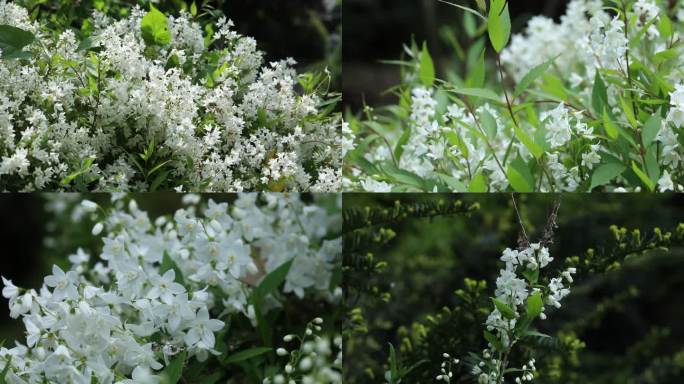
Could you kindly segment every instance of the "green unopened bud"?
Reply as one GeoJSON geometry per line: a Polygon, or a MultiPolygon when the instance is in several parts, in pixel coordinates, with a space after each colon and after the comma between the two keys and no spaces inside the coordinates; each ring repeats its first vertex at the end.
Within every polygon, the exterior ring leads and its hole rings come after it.
{"type": "Polygon", "coordinates": [[[619,241],[620,240],[620,236],[618,227],[615,225],[611,225],[609,228],[610,232],[614,235],[615,239],[615,240],[619,241]]]}
{"type": "Polygon", "coordinates": [[[661,229],[659,227],[655,227],[654,229],[654,233],[657,239],[662,241],[663,239],[663,237],[661,229]]]}

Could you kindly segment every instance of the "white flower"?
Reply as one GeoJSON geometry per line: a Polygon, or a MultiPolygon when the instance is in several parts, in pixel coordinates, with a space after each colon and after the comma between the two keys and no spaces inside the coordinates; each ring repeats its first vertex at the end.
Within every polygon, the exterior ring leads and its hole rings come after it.
{"type": "Polygon", "coordinates": [[[665,170],[660,178],[657,183],[659,192],[674,191],[674,184],[667,170],[665,170]]]}
{"type": "Polygon", "coordinates": [[[202,349],[210,349],[214,348],[215,342],[214,332],[221,330],[224,326],[224,322],[214,319],[210,319],[206,308],[202,308],[197,312],[197,316],[190,324],[191,327],[185,337],[185,341],[188,346],[192,347],[196,346],[202,349]]]}
{"type": "Polygon", "coordinates": [[[60,300],[63,298],[67,298],[71,300],[77,300],[79,295],[76,286],[78,281],[78,277],[76,273],[72,271],[66,273],[56,265],[53,265],[52,271],[52,275],[46,276],[44,282],[46,286],[54,288],[53,293],[53,298],[56,300],[60,300]]]}
{"type": "Polygon", "coordinates": [[[152,279],[152,287],[148,292],[146,298],[153,299],[160,298],[165,304],[169,304],[173,303],[175,296],[184,293],[185,289],[182,285],[175,282],[176,275],[174,269],[170,269],[165,272],[163,276],[159,276],[152,279]]]}
{"type": "Polygon", "coordinates": [[[3,276],[2,279],[4,287],[2,291],[2,295],[6,298],[12,300],[16,298],[19,292],[19,289],[13,284],[11,280],[7,280],[3,276]]]}

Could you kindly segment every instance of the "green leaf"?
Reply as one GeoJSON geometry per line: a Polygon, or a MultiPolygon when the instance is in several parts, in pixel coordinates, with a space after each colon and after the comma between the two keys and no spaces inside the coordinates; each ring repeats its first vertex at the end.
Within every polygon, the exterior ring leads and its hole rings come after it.
{"type": "Polygon", "coordinates": [[[536,292],[527,298],[526,310],[527,316],[531,319],[535,319],[541,314],[543,306],[543,301],[541,292],[536,292]]]}
{"type": "Polygon", "coordinates": [[[171,171],[167,170],[158,174],[150,185],[150,189],[149,187],[150,192],[154,192],[158,190],[158,189],[167,178],[171,171]]]}
{"type": "Polygon", "coordinates": [[[644,171],[639,168],[637,164],[633,161],[632,162],[632,169],[642,182],[651,192],[655,190],[655,185],[653,181],[648,177],[644,171]]]}
{"type": "Polygon", "coordinates": [[[514,92],[513,97],[516,98],[522,94],[533,82],[542,76],[546,72],[556,58],[553,58],[531,69],[521,80],[516,86],[514,92]]]}
{"type": "Polygon", "coordinates": [[[617,139],[618,135],[619,135],[619,131],[615,124],[612,120],[606,109],[604,109],[603,112],[603,118],[604,128],[609,138],[613,140],[617,139]]]}
{"type": "Polygon", "coordinates": [[[507,176],[512,188],[517,192],[534,192],[534,178],[525,162],[518,156],[507,166],[507,176]]]}
{"type": "Polygon", "coordinates": [[[395,159],[396,157],[397,162],[399,162],[404,151],[404,147],[407,143],[409,139],[411,134],[411,130],[410,128],[406,128],[395,146],[394,153],[395,159]]]}
{"type": "Polygon", "coordinates": [[[182,285],[184,284],[184,280],[182,272],[178,267],[175,262],[171,259],[167,252],[164,252],[162,260],[160,267],[160,274],[164,275],[163,274],[169,270],[173,269],[175,273],[175,282],[176,282],[182,285]]]}
{"type": "Polygon", "coordinates": [[[536,284],[538,281],[540,272],[539,268],[532,269],[526,268],[522,273],[523,276],[527,279],[530,284],[536,284]]]}
{"type": "Polygon", "coordinates": [[[647,148],[645,155],[645,160],[646,170],[650,180],[656,185],[660,177],[661,171],[657,158],[657,145],[652,145],[647,148]]]}
{"type": "Polygon", "coordinates": [[[534,157],[538,159],[542,156],[544,152],[542,148],[521,128],[514,124],[513,128],[516,136],[520,141],[530,152],[534,157]]]}
{"type": "Polygon", "coordinates": [[[151,9],[141,20],[141,28],[143,37],[148,44],[165,45],[170,43],[171,39],[171,34],[168,25],[168,21],[166,16],[152,5],[150,5],[151,9]]]}
{"type": "Polygon", "coordinates": [[[449,175],[437,172],[436,174],[441,181],[446,184],[449,189],[453,192],[465,192],[466,188],[464,184],[459,180],[449,175]]]}
{"type": "Polygon", "coordinates": [[[467,77],[465,85],[469,88],[481,88],[484,86],[485,78],[485,49],[483,48],[476,65],[471,70],[467,77]]]}
{"type": "Polygon", "coordinates": [[[521,174],[516,169],[509,165],[507,169],[507,174],[508,180],[512,188],[517,192],[524,193],[533,192],[533,186],[529,184],[521,174]]]}
{"type": "Polygon", "coordinates": [[[190,7],[190,12],[193,17],[195,17],[197,14],[197,6],[195,1],[193,1],[190,7]]]}
{"type": "Polygon", "coordinates": [[[658,15],[660,19],[658,25],[658,29],[662,36],[667,37],[668,37],[673,34],[674,30],[670,19],[667,14],[667,13],[664,12],[658,15]]]}
{"type": "Polygon", "coordinates": [[[507,44],[510,37],[511,29],[511,25],[508,5],[508,1],[504,0],[491,0],[488,20],[488,29],[489,37],[493,47],[497,53],[501,52],[507,44]]]}
{"type": "Polygon", "coordinates": [[[409,186],[419,190],[425,190],[425,183],[423,179],[419,176],[407,170],[401,169],[396,166],[391,162],[387,162],[381,167],[385,174],[391,179],[395,182],[401,184],[409,186]]]}
{"type": "Polygon", "coordinates": [[[496,120],[493,115],[486,110],[487,109],[482,109],[482,111],[480,114],[480,121],[483,128],[486,134],[490,139],[496,137],[497,133],[497,124],[496,120]]]}
{"type": "Polygon", "coordinates": [[[472,179],[470,183],[468,188],[468,192],[475,193],[482,193],[487,192],[487,187],[484,175],[483,176],[482,172],[478,172],[472,179]]]}
{"type": "Polygon", "coordinates": [[[524,336],[529,337],[533,337],[548,338],[552,337],[547,334],[542,333],[537,331],[527,331],[524,336]]]}
{"type": "Polygon", "coordinates": [[[642,137],[643,143],[645,147],[649,147],[657,135],[662,125],[662,119],[660,115],[656,113],[651,116],[646,122],[642,130],[642,137]]]}
{"type": "Polygon", "coordinates": [[[180,380],[182,376],[183,368],[187,356],[187,352],[183,351],[173,358],[162,372],[160,376],[161,376],[163,384],[177,384],[180,380]]]}
{"type": "Polygon", "coordinates": [[[619,95],[619,97],[620,103],[627,119],[630,124],[633,128],[636,128],[638,124],[636,120],[634,112],[631,98],[628,96],[627,100],[621,96],[623,95],[619,95]]]}
{"type": "Polygon", "coordinates": [[[428,50],[426,42],[424,42],[422,48],[420,56],[420,71],[419,76],[421,81],[424,86],[429,88],[433,85],[435,78],[435,70],[432,58],[428,50]]]}
{"type": "Polygon", "coordinates": [[[626,168],[624,165],[617,163],[607,163],[601,165],[597,167],[592,176],[589,191],[593,190],[595,187],[604,185],[623,173],[626,168]]]}
{"type": "MultiPolygon", "coordinates": [[[[0,374],[0,384],[6,384],[6,377],[9,370],[11,366],[12,356],[13,355],[9,355],[9,357],[3,370],[0,374]]],[[[4,340],[3,343],[4,345],[4,340]]]]}
{"type": "Polygon", "coordinates": [[[256,347],[248,349],[233,354],[224,359],[224,363],[231,364],[240,362],[251,359],[253,358],[273,351],[273,349],[269,347],[256,347]]]}
{"type": "Polygon", "coordinates": [[[677,49],[672,48],[656,53],[653,57],[653,61],[657,64],[659,64],[676,58],[679,57],[679,50],[677,49]]]}
{"type": "Polygon", "coordinates": [[[389,344],[390,358],[390,370],[391,374],[390,379],[391,383],[394,383],[394,380],[398,378],[398,363],[395,349],[392,344],[393,343],[388,343],[389,344]]]}
{"type": "Polygon", "coordinates": [[[82,164],[79,170],[74,172],[63,178],[60,182],[60,186],[65,186],[72,182],[78,177],[88,172],[92,166],[95,159],[94,157],[90,157],[85,159],[82,164]]]}
{"type": "Polygon", "coordinates": [[[600,114],[603,113],[608,105],[607,89],[598,71],[597,70],[595,77],[594,83],[592,91],[592,106],[596,114],[600,114]]]}
{"type": "Polygon", "coordinates": [[[253,291],[250,297],[254,307],[257,326],[264,342],[266,346],[272,346],[272,335],[273,333],[271,321],[264,314],[262,310],[263,299],[269,294],[275,291],[285,280],[288,274],[294,259],[293,258],[279,266],[267,275],[264,278],[258,286],[253,291]]]}
{"type": "Polygon", "coordinates": [[[451,88],[446,91],[467,96],[477,97],[494,101],[500,103],[502,98],[493,91],[489,89],[483,88],[451,88]]]}
{"type": "Polygon", "coordinates": [[[265,277],[257,287],[253,290],[252,296],[257,298],[260,300],[277,289],[285,280],[289,272],[291,266],[295,258],[293,258],[279,266],[267,275],[265,277]]]}
{"type": "Polygon", "coordinates": [[[516,317],[515,313],[511,307],[507,304],[495,298],[492,298],[492,301],[497,309],[498,309],[502,316],[510,320],[515,319],[516,317]]]}
{"type": "Polygon", "coordinates": [[[487,341],[498,351],[503,352],[504,348],[502,342],[492,333],[486,330],[484,332],[484,336],[487,341]]]}
{"type": "Polygon", "coordinates": [[[2,50],[2,58],[6,59],[11,58],[22,58],[23,54],[31,54],[27,52],[21,53],[24,47],[32,43],[35,39],[35,37],[32,33],[16,27],[8,25],[0,25],[0,50],[2,50]]]}

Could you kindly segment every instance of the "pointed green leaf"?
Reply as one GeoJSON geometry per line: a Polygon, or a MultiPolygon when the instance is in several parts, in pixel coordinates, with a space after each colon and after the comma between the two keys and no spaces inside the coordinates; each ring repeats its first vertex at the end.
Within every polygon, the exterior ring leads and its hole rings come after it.
{"type": "Polygon", "coordinates": [[[521,128],[514,124],[513,128],[516,136],[520,141],[530,152],[534,157],[538,159],[542,156],[544,152],[542,148],[521,128]]]}
{"type": "Polygon", "coordinates": [[[516,86],[514,92],[513,97],[516,98],[522,94],[533,82],[542,76],[546,72],[556,58],[553,58],[545,62],[532,68],[521,80],[516,86]]]}
{"type": "Polygon", "coordinates": [[[21,58],[25,54],[31,54],[27,52],[22,53],[22,49],[26,46],[32,43],[35,39],[35,37],[32,33],[16,27],[8,25],[0,25],[0,50],[2,50],[2,58],[21,58]]]}
{"type": "Polygon", "coordinates": [[[642,130],[642,137],[643,143],[645,147],[649,147],[654,140],[662,126],[662,119],[660,115],[656,113],[651,116],[646,122],[642,130]]]}
{"type": "Polygon", "coordinates": [[[480,112],[480,122],[488,138],[492,139],[496,137],[498,129],[497,121],[494,116],[485,109],[480,112]]]}
{"type": "Polygon", "coordinates": [[[475,193],[482,193],[487,192],[487,187],[484,175],[483,176],[482,172],[478,172],[472,179],[470,183],[468,188],[468,192],[475,193]]]}
{"type": "Polygon", "coordinates": [[[466,87],[471,88],[481,88],[484,86],[485,78],[485,49],[483,49],[480,55],[476,65],[471,70],[466,80],[466,87]]]}
{"type": "Polygon", "coordinates": [[[598,166],[592,175],[589,191],[593,190],[596,187],[604,185],[608,183],[615,178],[624,172],[626,168],[624,165],[617,163],[608,163],[598,166]]]}
{"type": "Polygon", "coordinates": [[[529,296],[527,300],[526,308],[527,316],[531,319],[535,319],[541,314],[543,306],[543,301],[541,292],[536,292],[529,296]]]}
{"type": "Polygon", "coordinates": [[[170,43],[171,39],[171,35],[168,24],[168,20],[165,15],[152,5],[150,5],[151,9],[141,20],[141,28],[143,37],[148,44],[165,45],[170,43]]]}
{"type": "Polygon", "coordinates": [[[272,352],[274,350],[269,347],[256,347],[248,349],[232,354],[222,361],[226,364],[232,364],[248,360],[261,355],[272,352]]]}
{"type": "Polygon", "coordinates": [[[495,298],[492,298],[492,301],[503,317],[508,319],[511,320],[516,318],[515,312],[511,308],[509,305],[495,298]]]}
{"type": "Polygon", "coordinates": [[[495,348],[495,350],[502,352],[504,351],[504,348],[502,342],[492,333],[486,330],[484,332],[484,336],[487,341],[495,348]]]}
{"type": "Polygon", "coordinates": [[[419,75],[421,82],[424,86],[429,88],[433,85],[435,78],[435,71],[433,61],[427,47],[427,45],[424,41],[420,57],[420,71],[419,75]]]}
{"type": "Polygon", "coordinates": [[[501,97],[493,91],[489,89],[483,88],[451,88],[446,91],[467,96],[477,97],[490,100],[501,103],[501,97]]]}
{"type": "Polygon", "coordinates": [[[508,1],[504,0],[491,0],[488,18],[488,32],[491,44],[497,53],[500,53],[507,44],[510,37],[511,29],[511,25],[508,5],[508,1]]]}
{"type": "Polygon", "coordinates": [[[642,182],[648,189],[648,190],[652,192],[655,188],[655,184],[654,183],[634,161],[632,163],[632,169],[642,182]]]}
{"type": "Polygon", "coordinates": [[[595,77],[594,83],[592,91],[592,106],[596,114],[600,114],[604,112],[608,105],[607,89],[598,71],[597,70],[595,77]]]}
{"type": "Polygon", "coordinates": [[[604,128],[609,138],[613,140],[617,139],[619,133],[618,129],[615,124],[612,120],[606,109],[604,109],[603,114],[603,118],[604,128]]]}
{"type": "Polygon", "coordinates": [[[168,365],[164,369],[161,373],[161,380],[163,384],[178,384],[182,376],[183,369],[187,355],[187,351],[183,351],[170,361],[168,365]]]}

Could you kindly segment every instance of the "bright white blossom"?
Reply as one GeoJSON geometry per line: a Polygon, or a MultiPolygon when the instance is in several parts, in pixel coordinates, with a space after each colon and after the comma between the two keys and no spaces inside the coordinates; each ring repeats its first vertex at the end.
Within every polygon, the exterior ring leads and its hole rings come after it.
{"type": "MultiPolygon", "coordinates": [[[[21,317],[26,328],[26,342],[0,348],[0,370],[7,370],[9,383],[36,384],[49,382],[89,384],[95,379],[101,384],[128,383],[159,383],[162,369],[183,350],[188,358],[202,361],[217,353],[217,333],[225,329],[225,315],[242,316],[255,321],[254,309],[247,299],[257,284],[268,274],[285,263],[291,263],[283,291],[269,294],[264,311],[277,307],[283,294],[293,292],[302,297],[316,297],[333,302],[340,299],[330,291],[333,272],[340,260],[341,238],[332,236],[339,230],[340,219],[319,205],[304,203],[297,194],[239,195],[233,204],[210,201],[205,205],[195,198],[172,216],[164,216],[153,221],[132,199],[113,194],[112,208],[100,211],[87,210],[84,216],[71,217],[76,221],[92,219],[105,226],[100,235],[102,248],[94,268],[90,266],[90,255],[80,249],[68,257],[72,267],[65,271],[56,264],[40,289],[22,290],[3,277],[3,297],[8,298],[12,318],[21,317]]],[[[69,207],[79,212],[95,203],[79,204],[69,197],[61,204],[55,204],[61,197],[53,194],[48,208],[65,214],[69,207]]],[[[323,347],[316,350],[324,358],[323,347]]],[[[300,370],[310,366],[305,362],[300,370]]],[[[319,327],[317,319],[312,325],[319,327]]]]}
{"type": "Polygon", "coordinates": [[[293,58],[265,63],[254,39],[234,32],[231,21],[223,17],[214,25],[214,34],[206,37],[201,26],[185,12],[167,19],[171,43],[159,47],[146,43],[140,25],[146,12],[137,6],[130,10],[127,17],[116,20],[96,11],[93,16],[92,33],[85,45],[77,41],[74,32],[68,30],[56,38],[31,19],[27,10],[14,3],[0,0],[0,23],[21,28],[34,34],[37,41],[24,49],[32,54],[29,60],[0,60],[0,190],[20,191],[69,189],[80,183],[99,191],[138,191],[159,188],[208,191],[299,190],[333,192],[340,189],[341,169],[340,113],[320,111],[319,106],[326,104],[325,86],[312,86],[302,91],[293,58]]]}

